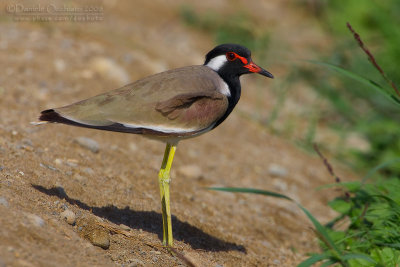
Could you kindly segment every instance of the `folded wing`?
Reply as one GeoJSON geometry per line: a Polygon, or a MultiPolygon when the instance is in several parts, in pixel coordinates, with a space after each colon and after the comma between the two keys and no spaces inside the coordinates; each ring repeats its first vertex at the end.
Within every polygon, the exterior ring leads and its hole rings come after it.
{"type": "Polygon", "coordinates": [[[65,107],[47,110],[43,111],[39,120],[63,123],[78,126],[105,130],[162,136],[172,135],[177,136],[193,135],[213,126],[225,113],[228,107],[228,101],[227,96],[219,92],[220,78],[215,72],[204,66],[190,66],[153,75],[121,88],[76,103],[65,107]]]}

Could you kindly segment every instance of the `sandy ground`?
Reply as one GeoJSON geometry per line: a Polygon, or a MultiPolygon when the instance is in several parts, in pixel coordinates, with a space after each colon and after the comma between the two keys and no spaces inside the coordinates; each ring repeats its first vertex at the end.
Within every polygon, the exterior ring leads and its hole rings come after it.
{"type": "MultiPolygon", "coordinates": [[[[135,1],[135,3],[111,1],[95,5],[104,7],[103,21],[90,23],[74,22],[16,22],[14,13],[5,13],[8,3],[2,3],[2,19],[0,23],[0,236],[0,266],[184,266],[184,262],[161,247],[162,230],[157,176],[165,145],[137,136],[76,128],[63,125],[31,126],[29,122],[35,120],[41,110],[65,105],[123,85],[138,78],[167,69],[186,65],[202,63],[204,54],[214,46],[211,38],[184,25],[178,17],[180,3],[173,1],[135,1]],[[88,138],[95,144],[79,144],[80,137],[88,138]]],[[[274,56],[270,66],[264,66],[278,77],[274,81],[255,76],[243,79],[243,97],[236,110],[224,123],[212,132],[195,139],[180,142],[172,170],[172,202],[173,224],[176,249],[197,266],[294,266],[306,257],[307,252],[318,250],[318,244],[307,219],[294,204],[284,200],[252,195],[224,193],[205,190],[208,186],[232,186],[261,188],[286,194],[299,201],[324,223],[334,216],[326,207],[326,203],[335,193],[327,190],[316,191],[315,187],[333,182],[320,160],[243,116],[243,111],[250,111],[257,98],[262,97],[266,113],[276,100],[268,90],[285,71],[284,64],[275,63],[278,56],[274,56]],[[256,87],[264,89],[261,97],[256,87]]],[[[267,1],[245,5],[245,1],[234,1],[238,8],[246,7],[247,11],[283,33],[301,22],[303,14],[283,1],[267,1]],[[289,16],[291,20],[280,21],[281,16],[289,16]]],[[[301,43],[312,52],[312,31],[306,22],[302,22],[299,35],[283,34],[273,41],[284,39],[293,46],[292,53],[301,49],[296,44],[301,43]]],[[[195,6],[199,11],[211,8],[222,11],[231,10],[230,1],[203,1],[195,6]]],[[[88,4],[76,1],[72,3],[79,7],[88,4]]],[[[42,2],[43,6],[62,3],[42,2]]]]}

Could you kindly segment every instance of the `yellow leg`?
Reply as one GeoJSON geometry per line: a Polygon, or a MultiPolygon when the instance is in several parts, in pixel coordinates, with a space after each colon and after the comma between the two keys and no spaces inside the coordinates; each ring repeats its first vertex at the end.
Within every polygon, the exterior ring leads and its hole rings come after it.
{"type": "Polygon", "coordinates": [[[163,245],[170,246],[174,245],[173,244],[172,225],[171,221],[170,200],[170,193],[169,189],[170,179],[170,171],[172,163],[176,149],[176,144],[171,144],[167,143],[162,164],[159,173],[159,180],[161,200],[162,211],[163,227],[163,245]]]}

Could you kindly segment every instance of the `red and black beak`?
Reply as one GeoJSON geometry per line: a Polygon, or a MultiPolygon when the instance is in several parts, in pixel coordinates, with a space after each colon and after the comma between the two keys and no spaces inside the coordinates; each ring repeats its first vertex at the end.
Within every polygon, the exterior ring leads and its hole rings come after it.
{"type": "Polygon", "coordinates": [[[255,64],[255,63],[251,61],[247,64],[243,66],[248,69],[250,72],[257,73],[270,78],[274,78],[274,77],[271,73],[255,64]]]}

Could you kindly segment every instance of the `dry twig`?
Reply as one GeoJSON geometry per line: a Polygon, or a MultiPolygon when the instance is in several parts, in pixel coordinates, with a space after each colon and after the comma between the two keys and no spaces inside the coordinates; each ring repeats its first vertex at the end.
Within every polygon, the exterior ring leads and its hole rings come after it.
{"type": "Polygon", "coordinates": [[[351,32],[361,48],[367,55],[368,57],[368,59],[373,65],[380,73],[385,80],[393,89],[400,98],[400,92],[394,82],[389,79],[383,70],[379,65],[374,57],[367,47],[366,47],[361,39],[360,35],[354,30],[349,22],[347,22],[346,25],[347,27],[351,32]]]}
{"type": "MultiPolygon", "coordinates": [[[[314,149],[319,156],[322,160],[328,171],[335,179],[336,184],[341,182],[341,180],[335,173],[331,165],[324,155],[320,152],[318,145],[314,143],[313,146],[314,149]]],[[[343,188],[342,187],[342,191],[346,200],[348,200],[350,197],[350,193],[346,190],[343,188]]]]}

